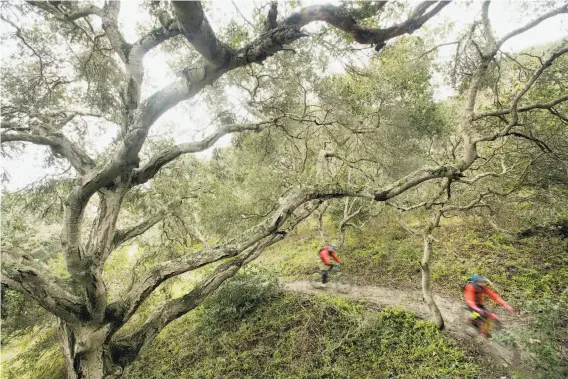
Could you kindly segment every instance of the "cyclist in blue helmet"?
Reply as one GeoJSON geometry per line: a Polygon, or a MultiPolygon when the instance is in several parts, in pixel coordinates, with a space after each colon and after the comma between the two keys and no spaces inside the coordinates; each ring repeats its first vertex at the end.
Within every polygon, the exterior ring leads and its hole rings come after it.
{"type": "MultiPolygon", "coordinates": [[[[473,326],[478,326],[487,319],[491,319],[498,320],[498,317],[494,314],[486,310],[485,305],[485,295],[486,295],[509,311],[514,313],[514,309],[509,305],[496,293],[489,288],[490,281],[481,275],[474,274],[465,286],[464,295],[466,304],[472,312],[472,316],[470,322],[473,326]]],[[[482,328],[482,333],[484,332],[482,328]]]]}

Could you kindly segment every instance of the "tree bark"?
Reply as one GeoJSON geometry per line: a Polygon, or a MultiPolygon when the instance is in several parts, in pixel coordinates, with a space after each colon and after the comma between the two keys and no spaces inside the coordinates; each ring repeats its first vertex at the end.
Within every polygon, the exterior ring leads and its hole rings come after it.
{"type": "Polygon", "coordinates": [[[423,258],[421,262],[422,288],[424,299],[429,309],[431,316],[431,321],[435,323],[437,327],[441,330],[444,328],[444,322],[441,313],[434,300],[431,288],[431,273],[429,264],[433,241],[431,234],[424,234],[424,251],[423,258]]]}
{"type": "Polygon", "coordinates": [[[338,237],[337,244],[337,248],[341,248],[344,244],[345,240],[345,235],[347,227],[347,224],[342,222],[339,227],[338,237]]]}
{"type": "Polygon", "coordinates": [[[324,246],[328,244],[328,239],[326,234],[325,229],[323,218],[328,206],[328,202],[326,200],[322,205],[322,209],[319,210],[318,219],[318,227],[322,241],[322,243],[324,246]]]}
{"type": "Polygon", "coordinates": [[[109,351],[108,347],[105,343],[106,337],[106,328],[95,328],[91,326],[84,326],[72,328],[62,320],[58,320],[58,330],[65,362],[68,379],[106,379],[117,378],[122,373],[122,369],[116,370],[109,359],[105,359],[105,352],[109,351]]]}
{"type": "Polygon", "coordinates": [[[442,212],[438,211],[434,216],[433,219],[426,228],[423,235],[424,242],[423,257],[421,262],[422,288],[424,300],[429,309],[431,317],[431,321],[435,323],[440,330],[444,329],[444,322],[441,313],[434,300],[431,287],[431,274],[429,265],[434,239],[431,233],[433,229],[438,226],[442,212]]]}

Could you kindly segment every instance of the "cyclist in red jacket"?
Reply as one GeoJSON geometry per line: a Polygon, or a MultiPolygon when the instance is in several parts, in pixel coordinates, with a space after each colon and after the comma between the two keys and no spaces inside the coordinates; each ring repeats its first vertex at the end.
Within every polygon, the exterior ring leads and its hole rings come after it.
{"type": "MultiPolygon", "coordinates": [[[[475,326],[479,326],[487,319],[499,320],[499,318],[494,314],[485,309],[485,295],[486,295],[509,311],[514,313],[514,309],[509,305],[496,293],[487,287],[489,281],[480,275],[476,274],[471,277],[470,281],[466,284],[464,292],[465,301],[467,305],[472,311],[472,315],[470,323],[475,326]]],[[[485,334],[484,329],[480,331],[485,334]]]]}
{"type": "Polygon", "coordinates": [[[333,245],[327,245],[322,248],[319,252],[319,256],[322,262],[321,273],[322,271],[322,286],[326,286],[328,279],[328,274],[331,269],[337,264],[341,264],[341,262],[337,255],[336,251],[336,247],[333,245]],[[337,263],[332,263],[330,257],[336,262],[337,263]]]}

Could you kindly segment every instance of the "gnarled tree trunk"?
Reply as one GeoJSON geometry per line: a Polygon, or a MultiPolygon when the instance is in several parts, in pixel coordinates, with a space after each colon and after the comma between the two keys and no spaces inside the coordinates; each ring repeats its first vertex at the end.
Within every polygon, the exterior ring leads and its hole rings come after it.
{"type": "Polygon", "coordinates": [[[68,379],[99,379],[103,378],[108,379],[119,377],[122,373],[122,368],[114,365],[108,355],[109,350],[109,342],[107,341],[108,329],[103,326],[102,328],[88,325],[71,326],[64,322],[66,321],[58,320],[58,333],[60,338],[68,379]]]}
{"type": "Polygon", "coordinates": [[[433,242],[434,240],[432,236],[429,232],[424,233],[424,244],[423,257],[421,262],[422,288],[424,299],[429,309],[431,317],[431,321],[434,322],[439,329],[444,329],[444,321],[440,311],[434,300],[431,288],[431,274],[429,265],[433,242]]]}

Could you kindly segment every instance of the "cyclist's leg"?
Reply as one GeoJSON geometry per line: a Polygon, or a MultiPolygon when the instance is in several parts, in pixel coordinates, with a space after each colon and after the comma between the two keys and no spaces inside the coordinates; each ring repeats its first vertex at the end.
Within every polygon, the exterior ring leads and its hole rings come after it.
{"type": "MultiPolygon", "coordinates": [[[[469,322],[471,325],[477,328],[481,328],[483,325],[485,320],[483,316],[472,308],[468,307],[471,312],[469,322]]],[[[479,309],[485,310],[484,307],[478,305],[479,309]]]]}
{"type": "Polygon", "coordinates": [[[333,266],[332,264],[328,264],[326,270],[324,270],[326,281],[326,282],[328,281],[330,276],[331,276],[331,272],[333,271],[333,266]]]}
{"type": "MultiPolygon", "coordinates": [[[[485,317],[480,315],[479,318],[479,329],[481,333],[482,334],[487,337],[488,337],[492,336],[490,334],[492,326],[492,320],[490,320],[485,317]]],[[[478,305],[478,306],[486,315],[487,311],[484,306],[478,305]]]]}
{"type": "Polygon", "coordinates": [[[320,265],[320,270],[322,277],[322,284],[326,284],[328,282],[329,274],[329,268],[330,266],[325,264],[323,261],[320,261],[319,267],[320,265]]]}

